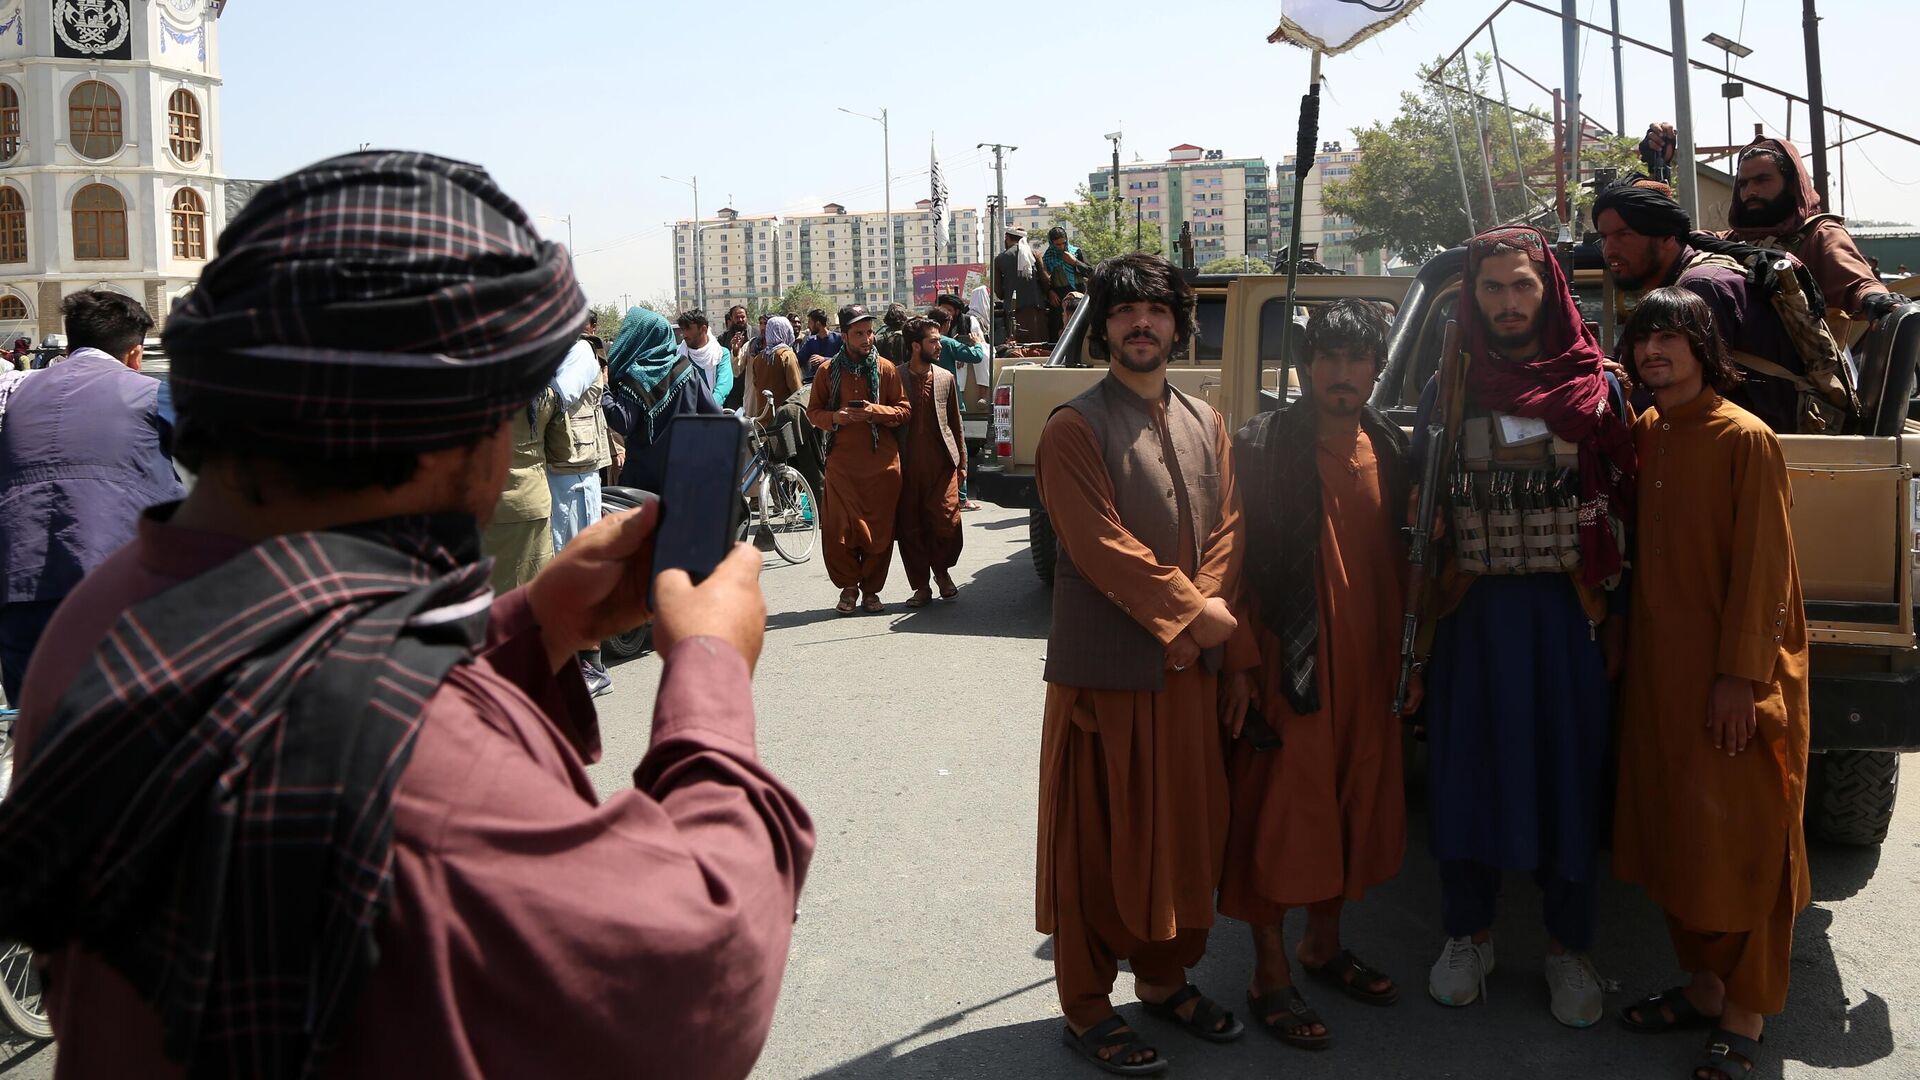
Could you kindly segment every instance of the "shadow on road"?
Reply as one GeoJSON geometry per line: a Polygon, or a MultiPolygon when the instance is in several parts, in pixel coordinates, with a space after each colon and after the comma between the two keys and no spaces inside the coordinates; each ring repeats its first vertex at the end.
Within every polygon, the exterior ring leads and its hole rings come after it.
{"type": "Polygon", "coordinates": [[[1003,559],[975,571],[970,578],[957,580],[962,590],[954,603],[938,602],[916,610],[898,606],[903,615],[892,627],[897,632],[1041,639],[1048,635],[1051,607],[1049,593],[1036,578],[1025,546],[1003,559]]]}
{"type": "Polygon", "coordinates": [[[1037,1040],[1058,1031],[1060,1021],[1040,1021],[970,1032],[903,1053],[901,1046],[954,1027],[971,1014],[1014,997],[1051,985],[1050,977],[927,1022],[910,1035],[881,1046],[860,1057],[815,1074],[812,1080],[860,1080],[907,1077],[1018,1076],[1030,1075],[1037,1059],[1037,1040]]]}
{"type": "Polygon", "coordinates": [[[24,1041],[6,1040],[0,1042],[0,1077],[10,1073],[15,1069],[32,1062],[43,1053],[52,1054],[55,1043],[51,1040],[37,1041],[24,1041]]]}

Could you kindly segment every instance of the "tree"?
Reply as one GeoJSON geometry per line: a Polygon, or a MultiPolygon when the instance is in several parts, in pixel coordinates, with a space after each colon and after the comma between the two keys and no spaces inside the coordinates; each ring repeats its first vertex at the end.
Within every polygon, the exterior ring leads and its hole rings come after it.
{"type": "Polygon", "coordinates": [[[597,334],[602,340],[610,343],[618,334],[624,321],[625,313],[617,304],[610,301],[600,304],[591,306],[590,310],[597,318],[597,334]]]}
{"type": "Polygon", "coordinates": [[[1323,201],[1327,213],[1351,217],[1359,231],[1352,243],[1359,251],[1383,247],[1415,263],[1461,242],[1472,233],[1463,204],[1453,150],[1457,138],[1476,227],[1521,220],[1535,221],[1552,196],[1553,149],[1550,126],[1521,112],[1486,104],[1491,58],[1483,55],[1470,84],[1475,97],[1460,86],[1457,67],[1441,78],[1446,89],[1428,80],[1433,68],[1421,68],[1419,91],[1402,93],[1400,113],[1390,121],[1355,131],[1361,156],[1348,179],[1328,184],[1323,201]],[[1488,161],[1494,188],[1493,206],[1487,200],[1488,161]],[[1519,169],[1512,150],[1516,137],[1520,147],[1519,169]]]}
{"type": "Polygon", "coordinates": [[[1056,208],[1055,223],[1066,227],[1085,261],[1096,266],[1107,259],[1138,250],[1153,254],[1162,254],[1165,246],[1160,223],[1149,220],[1141,221],[1139,231],[1140,245],[1135,244],[1135,222],[1132,207],[1123,205],[1121,225],[1116,229],[1114,221],[1114,204],[1110,201],[1093,199],[1085,185],[1077,188],[1075,202],[1056,208]]]}
{"type": "MultiPolygon", "coordinates": [[[[810,283],[803,282],[786,288],[777,305],[777,314],[795,312],[804,320],[810,310],[817,308],[828,312],[830,319],[834,314],[834,305],[831,297],[818,289],[810,283]]],[[[797,331],[805,327],[796,327],[797,331]]]]}
{"type": "Polygon", "coordinates": [[[1250,256],[1238,257],[1225,257],[1213,260],[1199,266],[1197,271],[1202,274],[1272,274],[1275,268],[1264,260],[1250,256]]]}

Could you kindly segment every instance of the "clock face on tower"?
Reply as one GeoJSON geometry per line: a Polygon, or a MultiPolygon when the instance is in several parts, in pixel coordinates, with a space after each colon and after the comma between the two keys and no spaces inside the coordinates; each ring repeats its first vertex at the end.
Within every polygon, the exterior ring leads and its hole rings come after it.
{"type": "Polygon", "coordinates": [[[55,34],[54,50],[56,56],[97,59],[131,59],[131,22],[127,0],[52,0],[52,11],[55,34]]]}
{"type": "Polygon", "coordinates": [[[176,15],[184,19],[192,19],[199,16],[205,0],[166,0],[167,7],[176,15]]]}

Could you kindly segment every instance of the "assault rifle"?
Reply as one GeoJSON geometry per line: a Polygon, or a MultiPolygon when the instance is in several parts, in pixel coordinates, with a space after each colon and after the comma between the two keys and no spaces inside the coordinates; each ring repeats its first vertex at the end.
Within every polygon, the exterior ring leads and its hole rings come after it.
{"type": "Polygon", "coordinates": [[[1438,505],[1438,494],[1444,485],[1453,456],[1448,430],[1456,389],[1453,384],[1458,367],[1459,332],[1457,322],[1447,322],[1436,377],[1436,398],[1427,422],[1426,454],[1419,482],[1417,507],[1409,531],[1409,563],[1402,633],[1400,669],[1393,704],[1393,716],[1401,718],[1407,700],[1411,676],[1425,664],[1419,641],[1419,616],[1432,575],[1433,549],[1433,525],[1438,505]]]}

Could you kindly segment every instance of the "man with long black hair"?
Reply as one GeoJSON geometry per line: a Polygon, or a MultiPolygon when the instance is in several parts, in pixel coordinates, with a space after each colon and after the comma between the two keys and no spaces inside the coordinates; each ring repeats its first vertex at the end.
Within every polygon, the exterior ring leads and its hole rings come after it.
{"type": "Polygon", "coordinates": [[[1228,604],[1236,594],[1242,557],[1240,519],[1228,432],[1215,409],[1171,386],[1165,367],[1195,334],[1192,290],[1176,269],[1158,256],[1134,254],[1104,262],[1092,281],[1090,348],[1109,362],[1106,378],[1053,413],[1037,447],[1035,479],[1060,541],[1048,644],[1040,774],[1037,922],[1039,932],[1053,935],[1056,978],[1068,1046],[1109,1072],[1161,1072],[1166,1063],[1109,1002],[1119,962],[1128,961],[1146,1011],[1208,1041],[1229,1042],[1243,1035],[1244,1025],[1185,979],[1204,953],[1223,865],[1229,807],[1222,743],[1219,686],[1223,647],[1237,626],[1228,604]]]}

